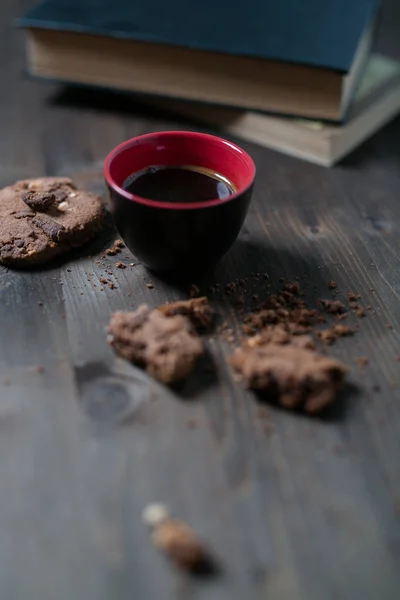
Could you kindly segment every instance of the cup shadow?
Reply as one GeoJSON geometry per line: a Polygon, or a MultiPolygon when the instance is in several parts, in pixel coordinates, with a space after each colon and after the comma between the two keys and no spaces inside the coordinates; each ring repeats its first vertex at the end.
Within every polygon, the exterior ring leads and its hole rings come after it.
{"type": "Polygon", "coordinates": [[[185,275],[180,275],[173,273],[154,273],[155,277],[166,283],[177,293],[186,297],[191,284],[195,284],[199,289],[201,295],[208,295],[210,300],[235,305],[239,296],[244,298],[243,311],[253,310],[264,297],[281,289],[284,282],[298,282],[306,297],[307,302],[316,308],[319,298],[332,298],[332,291],[328,289],[328,282],[334,277],[334,273],[322,273],[312,255],[295,255],[285,248],[260,243],[239,237],[230,250],[215,267],[205,272],[195,272],[185,275]]]}

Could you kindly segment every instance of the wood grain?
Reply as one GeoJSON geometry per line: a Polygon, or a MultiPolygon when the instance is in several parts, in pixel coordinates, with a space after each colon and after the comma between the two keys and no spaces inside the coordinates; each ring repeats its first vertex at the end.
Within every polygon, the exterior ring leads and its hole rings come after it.
{"type": "MultiPolygon", "coordinates": [[[[246,276],[248,304],[280,287],[280,277],[300,279],[310,305],[331,294],[327,284],[333,278],[338,282],[339,300],[354,290],[371,309],[355,337],[338,341],[331,352],[351,367],[350,383],[339,407],[323,420],[311,419],[269,407],[269,419],[260,418],[258,401],[234,382],[226,361],[233,347],[215,335],[208,343],[209,357],[177,393],[147,378],[142,371],[116,358],[106,343],[104,330],[112,311],[187,297],[188,288],[168,283],[147,272],[125,249],[118,257],[97,258],[117,235],[111,223],[93,244],[39,272],[18,273],[0,268],[0,597],[5,600],[129,599],[288,600],[396,600],[400,590],[400,438],[399,434],[400,274],[399,235],[400,225],[400,123],[397,119],[332,171],[320,168],[244,143],[258,165],[258,178],[253,205],[238,242],[212,275],[197,283],[205,293],[217,282],[221,291],[209,295],[217,311],[235,328],[238,321],[231,296],[224,294],[224,284],[246,276]],[[145,505],[153,501],[165,502],[176,516],[187,520],[212,547],[222,567],[218,577],[204,581],[183,577],[153,548],[140,516],[145,505]],[[368,367],[360,367],[355,360],[362,355],[370,358],[368,367]],[[114,268],[117,260],[136,265],[122,270],[114,268]],[[111,277],[116,289],[100,284],[104,276],[111,277]]],[[[73,176],[81,186],[103,194],[101,167],[106,152],[121,140],[146,131],[190,126],[144,108],[127,97],[41,84],[23,78],[23,37],[9,23],[29,5],[26,1],[2,0],[0,48],[11,57],[2,63],[2,91],[0,99],[0,185],[43,174],[73,176]]],[[[385,1],[379,46],[400,55],[393,19],[400,16],[395,0],[385,1]]]]}

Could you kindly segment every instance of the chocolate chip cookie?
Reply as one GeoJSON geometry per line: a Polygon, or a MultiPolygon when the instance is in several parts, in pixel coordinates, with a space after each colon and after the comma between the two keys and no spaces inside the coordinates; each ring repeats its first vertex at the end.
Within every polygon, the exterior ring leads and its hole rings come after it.
{"type": "Polygon", "coordinates": [[[0,263],[13,268],[23,268],[42,264],[71,249],[82,245],[91,239],[102,227],[105,211],[102,199],[88,192],[77,190],[71,179],[65,178],[49,177],[20,181],[0,191],[0,263]]]}

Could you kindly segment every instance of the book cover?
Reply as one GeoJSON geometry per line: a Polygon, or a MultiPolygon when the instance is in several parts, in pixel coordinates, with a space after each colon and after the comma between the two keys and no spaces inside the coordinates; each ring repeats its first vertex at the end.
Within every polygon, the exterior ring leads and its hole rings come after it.
{"type": "Polygon", "coordinates": [[[199,2],[189,2],[185,0],[155,0],[151,2],[118,0],[46,0],[26,14],[18,23],[24,27],[80,32],[195,49],[271,60],[323,68],[345,73],[350,71],[360,39],[374,18],[379,7],[379,0],[284,0],[203,0],[199,2]]]}

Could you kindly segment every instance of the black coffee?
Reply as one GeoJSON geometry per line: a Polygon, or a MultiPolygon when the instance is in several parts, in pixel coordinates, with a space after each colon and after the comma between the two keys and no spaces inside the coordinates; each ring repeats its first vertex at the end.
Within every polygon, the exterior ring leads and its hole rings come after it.
{"type": "Polygon", "coordinates": [[[235,186],[225,177],[209,169],[193,166],[156,166],[144,169],[129,176],[123,183],[123,188],[133,194],[149,199],[164,202],[201,202],[209,200],[227,198],[236,192],[235,186]]]}

